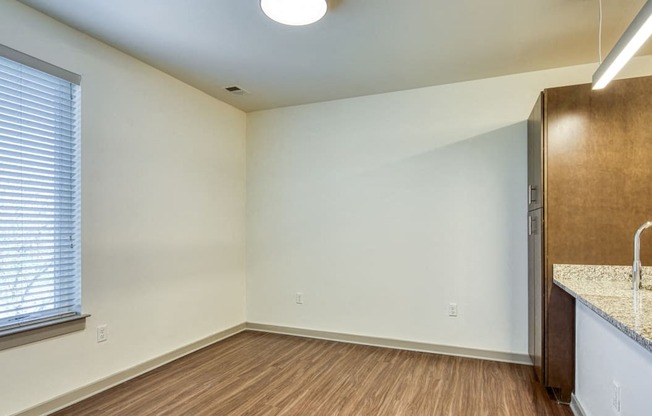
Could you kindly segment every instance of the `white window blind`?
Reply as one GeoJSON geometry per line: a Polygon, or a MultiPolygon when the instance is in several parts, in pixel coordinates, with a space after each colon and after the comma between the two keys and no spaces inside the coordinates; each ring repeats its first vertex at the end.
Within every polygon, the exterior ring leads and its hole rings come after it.
{"type": "Polygon", "coordinates": [[[80,89],[78,83],[70,82],[75,76],[61,78],[62,69],[45,72],[35,68],[49,68],[47,64],[2,46],[0,50],[0,331],[80,314],[81,308],[80,219],[80,160],[79,113],[80,89]]]}

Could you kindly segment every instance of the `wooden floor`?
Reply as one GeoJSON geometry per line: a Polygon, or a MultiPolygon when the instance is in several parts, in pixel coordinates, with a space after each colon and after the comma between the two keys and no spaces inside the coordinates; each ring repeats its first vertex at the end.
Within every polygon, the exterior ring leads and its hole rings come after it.
{"type": "Polygon", "coordinates": [[[54,415],[76,416],[81,415],[187,415],[191,416],[252,415],[337,415],[494,416],[573,415],[568,407],[551,401],[542,387],[534,381],[532,367],[518,365],[348,344],[255,332],[244,332],[152,371],[58,412],[54,415]]]}

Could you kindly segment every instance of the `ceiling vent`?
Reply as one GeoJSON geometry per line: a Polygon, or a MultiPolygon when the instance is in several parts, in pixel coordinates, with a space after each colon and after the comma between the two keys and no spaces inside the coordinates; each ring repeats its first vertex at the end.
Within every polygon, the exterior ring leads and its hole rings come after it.
{"type": "Polygon", "coordinates": [[[249,92],[237,86],[228,86],[230,87],[225,87],[225,90],[233,94],[238,95],[244,95],[249,94],[249,92]]]}

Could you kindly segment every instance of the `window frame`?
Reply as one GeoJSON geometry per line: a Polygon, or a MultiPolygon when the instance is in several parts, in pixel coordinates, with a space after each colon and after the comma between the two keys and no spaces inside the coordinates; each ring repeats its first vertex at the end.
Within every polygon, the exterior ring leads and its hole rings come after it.
{"type": "MultiPolygon", "coordinates": [[[[46,319],[36,320],[0,330],[0,350],[11,348],[73,332],[84,330],[86,320],[90,315],[79,312],[72,312],[62,316],[57,316],[46,319]]],[[[49,74],[81,87],[81,76],[8,47],[0,44],[0,56],[15,62],[49,74]]],[[[81,189],[77,189],[77,199],[81,204],[81,189]]],[[[80,268],[78,277],[80,287],[82,277],[80,268]]],[[[79,171],[81,171],[81,159],[79,162],[79,171]]],[[[81,239],[81,231],[78,235],[81,239]]],[[[80,240],[76,244],[81,244],[80,240]]]]}

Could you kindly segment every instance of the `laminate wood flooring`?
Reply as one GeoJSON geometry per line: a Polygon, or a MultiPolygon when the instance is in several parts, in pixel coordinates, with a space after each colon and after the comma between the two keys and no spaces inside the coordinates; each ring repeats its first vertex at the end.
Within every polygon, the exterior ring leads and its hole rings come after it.
{"type": "Polygon", "coordinates": [[[551,401],[543,387],[534,380],[533,368],[527,366],[334,342],[273,334],[246,331],[168,364],[55,413],[56,416],[122,415],[257,416],[301,415],[312,416],[351,415],[362,416],[573,416],[569,408],[551,401]]]}

